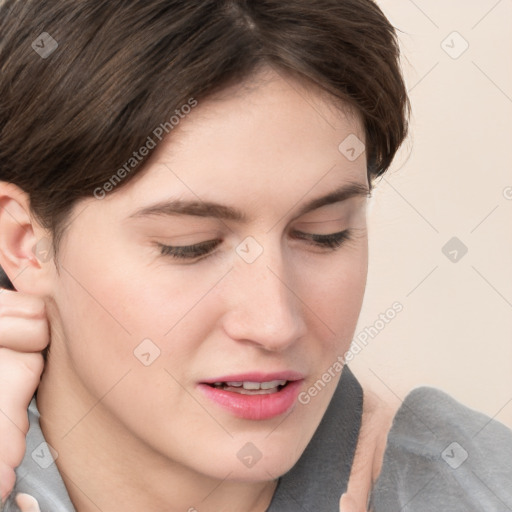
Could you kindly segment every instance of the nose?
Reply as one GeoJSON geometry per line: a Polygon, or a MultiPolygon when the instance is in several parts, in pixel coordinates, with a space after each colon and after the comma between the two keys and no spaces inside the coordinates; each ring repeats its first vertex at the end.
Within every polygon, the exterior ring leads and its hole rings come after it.
{"type": "Polygon", "coordinates": [[[229,298],[223,324],[225,332],[232,339],[253,344],[268,351],[283,351],[305,335],[306,329],[304,314],[304,304],[297,281],[293,279],[293,270],[290,264],[285,263],[282,253],[278,248],[271,253],[267,248],[257,260],[250,264],[240,260],[236,262],[235,267],[231,273],[228,294],[229,298]]]}

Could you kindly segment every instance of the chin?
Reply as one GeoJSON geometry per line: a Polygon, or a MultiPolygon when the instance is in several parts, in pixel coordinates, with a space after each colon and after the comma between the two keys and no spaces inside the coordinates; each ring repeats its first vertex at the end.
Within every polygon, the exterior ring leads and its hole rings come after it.
{"type": "Polygon", "coordinates": [[[291,435],[286,438],[287,442],[283,442],[283,437],[272,442],[266,441],[260,436],[259,440],[255,438],[253,443],[247,435],[243,440],[232,440],[227,443],[216,442],[212,437],[212,446],[197,444],[197,455],[187,461],[181,460],[181,464],[186,465],[194,471],[212,478],[223,480],[227,478],[231,481],[244,482],[261,482],[275,480],[289,471],[297,462],[305,448],[306,444],[298,451],[297,442],[291,443],[291,435]]]}

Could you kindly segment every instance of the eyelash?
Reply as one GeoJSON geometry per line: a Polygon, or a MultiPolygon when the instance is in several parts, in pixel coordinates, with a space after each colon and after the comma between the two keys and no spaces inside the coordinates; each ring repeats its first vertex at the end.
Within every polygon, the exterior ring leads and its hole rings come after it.
{"type": "MultiPolygon", "coordinates": [[[[158,244],[162,255],[182,260],[192,260],[200,258],[204,259],[212,254],[212,252],[222,241],[221,240],[212,240],[189,246],[171,246],[158,244]]],[[[310,245],[312,245],[333,251],[339,248],[347,241],[351,239],[352,232],[349,228],[340,232],[324,235],[312,234],[308,234],[296,231],[294,237],[305,241],[310,245]]]]}

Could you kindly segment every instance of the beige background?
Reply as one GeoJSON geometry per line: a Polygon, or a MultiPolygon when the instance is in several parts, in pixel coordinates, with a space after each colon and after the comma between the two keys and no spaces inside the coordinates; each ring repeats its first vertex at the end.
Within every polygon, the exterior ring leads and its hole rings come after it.
{"type": "Polygon", "coordinates": [[[379,184],[372,200],[370,215],[370,268],[367,292],[356,334],[373,324],[396,300],[405,308],[371,339],[350,365],[365,384],[378,388],[389,400],[398,404],[412,387],[428,385],[443,389],[460,401],[512,427],[512,29],[512,0],[379,0],[379,5],[399,32],[404,59],[403,66],[412,104],[411,134],[389,173],[379,184]],[[469,249],[466,255],[452,263],[441,249],[452,237],[456,237],[469,249]],[[465,44],[469,45],[465,52],[459,55],[465,44]]]}

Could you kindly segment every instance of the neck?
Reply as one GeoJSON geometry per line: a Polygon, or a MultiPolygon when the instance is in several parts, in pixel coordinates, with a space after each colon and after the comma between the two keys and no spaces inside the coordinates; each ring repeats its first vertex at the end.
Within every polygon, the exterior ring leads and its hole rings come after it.
{"type": "Polygon", "coordinates": [[[77,512],[85,512],[101,510],[145,511],[194,512],[238,512],[242,510],[250,512],[265,512],[277,486],[277,481],[257,482],[234,482],[226,479],[219,480],[200,474],[161,455],[125,429],[121,423],[109,413],[102,401],[90,396],[67,365],[60,365],[57,373],[50,356],[37,394],[37,403],[40,414],[41,429],[47,441],[58,453],[56,463],[77,512]]]}

